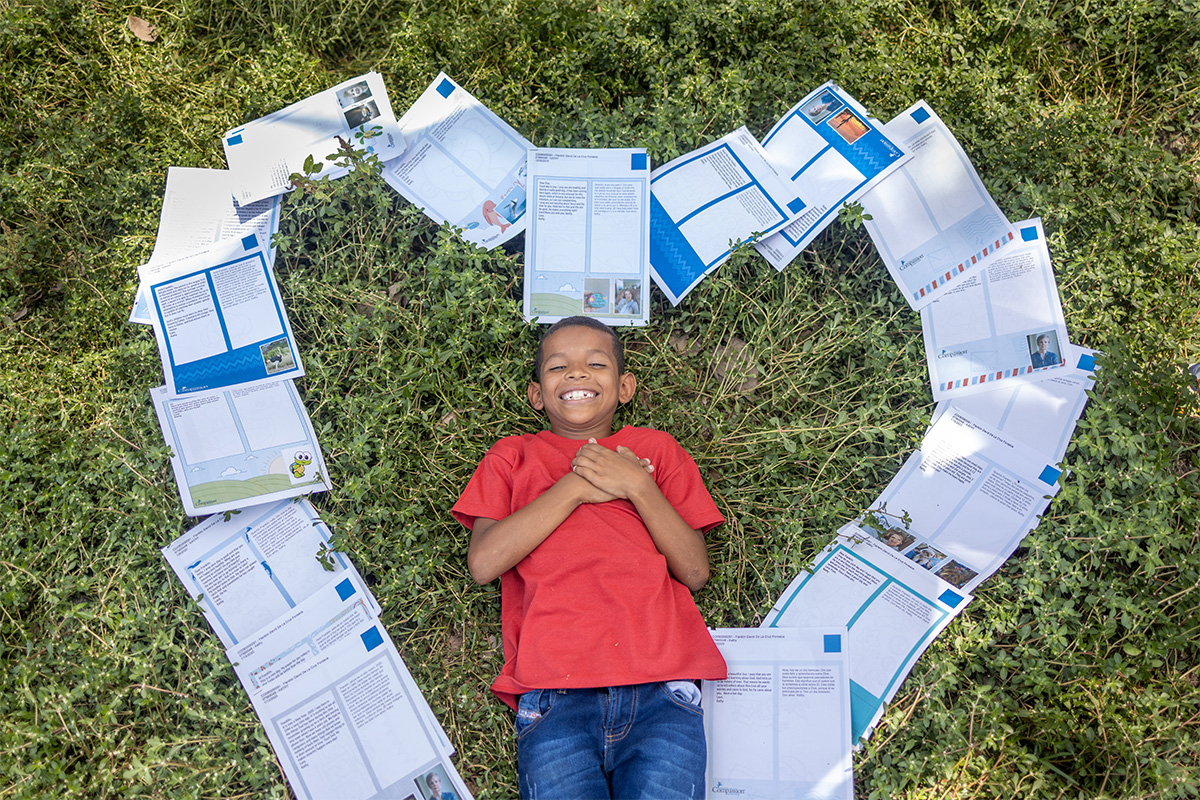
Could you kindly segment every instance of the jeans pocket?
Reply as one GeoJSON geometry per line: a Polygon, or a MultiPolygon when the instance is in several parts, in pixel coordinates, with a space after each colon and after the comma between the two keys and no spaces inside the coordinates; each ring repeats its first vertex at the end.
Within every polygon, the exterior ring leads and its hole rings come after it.
{"type": "Polygon", "coordinates": [[[660,683],[661,690],[673,704],[696,715],[703,715],[701,704],[701,692],[698,686],[692,681],[677,680],[660,683]]]}
{"type": "Polygon", "coordinates": [[[520,695],[514,724],[517,737],[519,738],[539,723],[552,706],[556,692],[550,689],[534,689],[520,695]]]}

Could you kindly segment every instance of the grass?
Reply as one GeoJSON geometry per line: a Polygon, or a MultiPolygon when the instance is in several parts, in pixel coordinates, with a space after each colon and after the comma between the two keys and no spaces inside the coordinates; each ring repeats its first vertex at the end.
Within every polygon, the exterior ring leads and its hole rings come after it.
{"type": "MultiPolygon", "coordinates": [[[[1180,366],[1200,359],[1200,288],[1196,275],[1200,157],[1200,7],[1196,2],[1008,0],[615,2],[365,0],[356,4],[173,0],[128,8],[102,0],[0,4],[0,519],[0,797],[287,798],[286,784],[224,654],[157,551],[187,528],[147,392],[162,380],[152,335],[125,323],[139,265],[150,255],[168,165],[223,167],[220,133],[373,67],[402,110],[444,69],[539,146],[647,146],[656,165],[745,123],[759,136],[805,92],[832,77],[885,120],[922,96],[951,125],[1009,218],[1043,217],[1073,340],[1107,352],[1099,383],[1067,457],[1070,475],[1039,528],[922,659],[855,764],[858,798],[1187,798],[1200,789],[1200,410],[1180,366]],[[139,42],[124,26],[129,12],[160,26],[156,43],[139,42]]],[[[459,751],[456,763],[480,799],[514,797],[510,715],[485,690],[500,665],[497,587],[476,588],[465,571],[466,537],[447,512],[483,452],[498,435],[542,426],[521,398],[536,332],[519,319],[521,250],[474,251],[365,175],[343,180],[327,205],[310,198],[285,200],[278,275],[308,375],[299,383],[336,487],[316,502],[384,606],[384,621],[459,751]]],[[[714,580],[696,597],[710,625],[752,625],[840,524],[870,503],[918,441],[932,410],[918,319],[897,294],[864,231],[835,225],[780,275],[751,253],[739,254],[674,310],[654,293],[651,326],[626,336],[641,390],[623,419],[671,431],[695,457],[728,521],[710,541],[714,580]]]]}

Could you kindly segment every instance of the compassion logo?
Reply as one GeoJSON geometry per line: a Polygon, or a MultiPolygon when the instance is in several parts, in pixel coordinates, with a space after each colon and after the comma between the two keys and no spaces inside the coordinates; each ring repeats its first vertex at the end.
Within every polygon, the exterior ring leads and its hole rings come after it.
{"type": "Polygon", "coordinates": [[[712,792],[720,794],[733,795],[745,794],[745,789],[740,788],[726,787],[718,780],[717,786],[711,788],[712,792]]]}
{"type": "Polygon", "coordinates": [[[948,352],[944,349],[937,355],[937,359],[950,358],[966,355],[968,351],[964,349],[962,350],[948,352]]]}

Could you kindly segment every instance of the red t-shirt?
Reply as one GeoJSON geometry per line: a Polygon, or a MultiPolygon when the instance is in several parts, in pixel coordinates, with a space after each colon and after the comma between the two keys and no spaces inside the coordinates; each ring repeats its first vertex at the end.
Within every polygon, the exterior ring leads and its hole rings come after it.
{"type": "MultiPolygon", "coordinates": [[[[515,709],[515,696],[534,688],[576,688],[613,686],[679,679],[724,679],[727,669],[686,586],[673,578],[632,502],[621,499],[598,504],[582,504],[527,557],[501,576],[504,667],[491,689],[515,709]]],[[[502,439],[488,451],[451,513],[468,528],[479,517],[501,520],[533,501],[570,471],[570,462],[584,443],[546,431],[502,439]]],[[[694,461],[670,435],[656,430],[628,426],[598,442],[611,450],[622,444],[654,465],[653,477],[668,501],[691,527],[704,531],[724,521],[706,489],[694,461]]]]}

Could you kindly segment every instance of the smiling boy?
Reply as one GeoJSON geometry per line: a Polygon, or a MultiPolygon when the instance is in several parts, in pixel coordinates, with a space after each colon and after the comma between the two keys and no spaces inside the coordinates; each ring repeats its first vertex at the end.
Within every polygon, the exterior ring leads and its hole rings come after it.
{"type": "Polygon", "coordinates": [[[472,530],[467,562],[473,578],[482,585],[500,576],[505,664],[491,689],[517,711],[518,775],[524,798],[691,798],[702,796],[706,755],[697,679],[723,679],[726,667],[692,599],[710,575],[704,532],[723,521],[691,458],[668,433],[629,426],[611,430],[616,409],[635,395],[636,378],[624,370],[623,350],[614,330],[589,317],[569,317],[550,327],[539,346],[527,399],[547,416],[550,430],[502,439],[485,456],[452,513],[472,530]]]}

